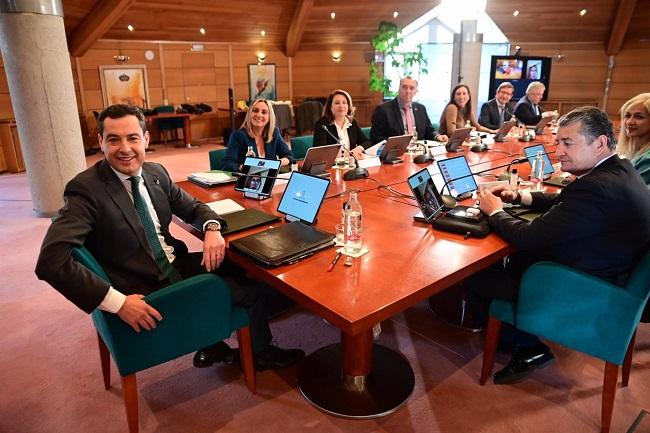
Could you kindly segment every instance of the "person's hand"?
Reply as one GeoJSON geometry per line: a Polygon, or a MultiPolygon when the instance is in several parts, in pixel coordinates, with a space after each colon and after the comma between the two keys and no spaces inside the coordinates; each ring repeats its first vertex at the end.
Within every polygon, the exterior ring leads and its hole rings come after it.
{"type": "Polygon", "coordinates": [[[205,267],[207,272],[211,272],[219,267],[223,261],[225,256],[225,241],[219,231],[213,231],[209,230],[204,233],[203,252],[203,257],[201,265],[205,267]]]}
{"type": "Polygon", "coordinates": [[[364,148],[361,146],[356,146],[351,152],[357,160],[363,159],[363,154],[364,148]]]}
{"type": "Polygon", "coordinates": [[[497,185],[490,189],[490,192],[497,197],[499,197],[503,202],[507,203],[511,203],[518,197],[519,193],[511,189],[509,185],[497,185]]]}
{"type": "Polygon", "coordinates": [[[485,214],[489,216],[495,212],[503,208],[503,204],[500,198],[487,189],[484,188],[479,190],[478,197],[480,202],[479,207],[481,211],[485,214]]]}
{"type": "Polygon", "coordinates": [[[436,135],[435,140],[438,141],[443,142],[447,142],[449,138],[448,137],[447,135],[441,134],[437,136],[436,135]]]}
{"type": "Polygon", "coordinates": [[[542,117],[544,118],[553,117],[557,116],[557,112],[555,111],[546,111],[542,113],[542,117]]]}
{"type": "Polygon", "coordinates": [[[156,320],[158,321],[162,320],[162,315],[155,309],[145,302],[143,294],[127,295],[125,302],[117,313],[117,315],[137,332],[140,332],[140,327],[149,330],[156,328],[156,320]]]}
{"type": "Polygon", "coordinates": [[[289,158],[284,157],[280,159],[281,163],[281,166],[288,166],[291,162],[289,158]]]}

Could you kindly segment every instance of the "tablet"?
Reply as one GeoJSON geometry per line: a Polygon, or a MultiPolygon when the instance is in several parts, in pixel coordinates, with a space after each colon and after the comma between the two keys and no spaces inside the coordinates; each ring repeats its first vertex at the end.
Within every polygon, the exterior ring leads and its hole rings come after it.
{"type": "Polygon", "coordinates": [[[314,147],[308,149],[302,166],[300,172],[316,175],[328,174],[327,170],[331,168],[342,146],[338,144],[329,145],[314,147]]]}
{"type": "Polygon", "coordinates": [[[403,155],[412,139],[413,135],[404,135],[398,136],[389,137],[384,145],[381,154],[379,155],[381,162],[391,163],[395,163],[404,162],[399,158],[403,155]]]}
{"type": "Polygon", "coordinates": [[[468,141],[472,130],[472,128],[457,128],[452,134],[449,138],[448,143],[447,141],[446,147],[447,151],[452,152],[462,151],[462,146],[463,142],[468,141]]]}
{"type": "Polygon", "coordinates": [[[514,127],[517,122],[515,121],[505,121],[497,131],[495,134],[494,139],[495,142],[500,142],[504,141],[508,134],[510,130],[514,127]]]}
{"type": "Polygon", "coordinates": [[[461,155],[456,157],[440,160],[437,161],[439,169],[448,188],[450,195],[456,198],[466,198],[467,195],[478,189],[476,182],[465,157],[461,155]]]}
{"type": "Polygon", "coordinates": [[[440,215],[444,207],[440,195],[435,186],[428,169],[425,168],[408,177],[408,184],[413,193],[417,203],[421,210],[423,218],[428,222],[432,221],[440,215]]]}
{"type": "Polygon", "coordinates": [[[234,189],[248,194],[255,194],[260,197],[270,197],[273,187],[281,165],[281,161],[276,159],[268,159],[253,157],[246,157],[242,170],[242,174],[238,179],[234,189]]]}
{"type": "Polygon", "coordinates": [[[330,179],[315,176],[299,172],[293,172],[290,178],[277,209],[277,211],[285,214],[287,221],[301,221],[308,224],[313,224],[316,220],[319,211],[330,183],[330,179]]]}
{"type": "Polygon", "coordinates": [[[534,161],[538,151],[543,151],[544,171],[544,177],[547,178],[551,177],[554,172],[554,168],[552,163],[545,149],[543,144],[538,144],[532,145],[523,148],[524,152],[532,168],[533,161],[534,161]]]}

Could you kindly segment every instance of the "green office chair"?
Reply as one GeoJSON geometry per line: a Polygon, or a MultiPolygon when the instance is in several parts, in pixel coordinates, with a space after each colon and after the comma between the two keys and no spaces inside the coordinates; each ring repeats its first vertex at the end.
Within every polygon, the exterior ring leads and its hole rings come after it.
{"type": "Polygon", "coordinates": [[[221,163],[226,153],[226,149],[220,149],[214,150],[209,152],[209,158],[210,170],[222,170],[221,163]]]}
{"type": "MultiPolygon", "coordinates": [[[[167,119],[163,118],[158,118],[160,119],[156,119],[156,126],[159,132],[163,139],[164,144],[167,140],[166,133],[168,131],[172,131],[175,140],[179,139],[177,133],[178,129],[183,128],[183,119],[179,118],[171,118],[167,119]]],[[[172,105],[163,105],[155,108],[158,113],[173,113],[176,111],[172,105]]]]}
{"type": "Polygon", "coordinates": [[[292,152],[295,160],[303,160],[309,148],[313,147],[313,135],[304,135],[306,136],[292,137],[290,143],[292,152]]]}
{"type": "MultiPolygon", "coordinates": [[[[110,389],[110,370],[109,353],[113,358],[121,376],[129,433],[138,433],[138,403],[136,373],[208,346],[229,337],[233,330],[237,331],[241,360],[248,388],[255,393],[256,381],[252,355],[252,346],[248,314],[243,308],[231,306],[229,289],[223,279],[213,274],[202,274],[168,286],[145,297],[147,302],[162,314],[163,318],[154,330],[137,333],[116,315],[96,309],[90,314],[97,330],[101,364],[105,389],[110,389]]],[[[85,247],[73,249],[73,258],[107,281],[108,277],[99,264],[85,247]]]]}
{"type": "Polygon", "coordinates": [[[622,365],[622,385],[628,386],[634,343],[635,332],[645,305],[650,294],[650,252],[648,250],[636,266],[625,287],[620,287],[593,276],[559,264],[550,262],[541,262],[533,265],[523,275],[517,304],[503,300],[494,300],[491,305],[480,384],[484,384],[491,373],[502,321],[509,323],[522,330],[606,361],[603,386],[601,432],[606,433],[610,430],[619,366],[622,365]]]}
{"type": "Polygon", "coordinates": [[[366,137],[366,138],[370,139],[370,135],[371,127],[365,127],[361,128],[362,131],[366,137]]]}

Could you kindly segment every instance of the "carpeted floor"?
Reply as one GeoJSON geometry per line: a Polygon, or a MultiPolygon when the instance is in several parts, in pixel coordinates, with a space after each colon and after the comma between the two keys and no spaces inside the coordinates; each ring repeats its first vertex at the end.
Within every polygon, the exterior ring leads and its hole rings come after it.
{"type": "MultiPolygon", "coordinates": [[[[558,361],[528,380],[513,386],[478,385],[483,337],[452,329],[434,319],[423,302],[384,323],[379,342],[406,355],[416,375],[416,386],[410,401],[396,413],[380,419],[359,421],[339,419],[320,412],[304,400],[296,386],[297,368],[258,373],[258,395],[249,394],[238,366],[196,369],[191,366],[191,355],[138,374],[140,397],[140,426],[142,432],[344,432],[348,433],[465,432],[504,433],[599,432],[603,362],[553,345],[558,361]]],[[[122,432],[127,431],[119,378],[114,365],[111,391],[103,388],[94,329],[89,318],[46,284],[37,280],[33,273],[36,257],[49,220],[34,218],[25,174],[7,174],[0,176],[0,236],[3,240],[0,277],[0,433],[70,432],[122,432]]],[[[650,410],[650,325],[640,327],[629,388],[618,389],[612,432],[626,432],[643,409],[650,410]]],[[[339,339],[336,329],[310,313],[299,308],[271,324],[280,346],[298,346],[309,352],[339,339]]],[[[187,173],[208,169],[207,152],[218,146],[207,144],[197,149],[158,148],[146,157],[164,164],[175,180],[183,180],[187,173]]],[[[200,247],[198,241],[177,230],[195,251],[200,247]]],[[[647,421],[634,431],[650,433],[647,421]]],[[[89,165],[101,156],[88,157],[89,165]]],[[[498,366],[507,359],[497,358],[498,366]]]]}

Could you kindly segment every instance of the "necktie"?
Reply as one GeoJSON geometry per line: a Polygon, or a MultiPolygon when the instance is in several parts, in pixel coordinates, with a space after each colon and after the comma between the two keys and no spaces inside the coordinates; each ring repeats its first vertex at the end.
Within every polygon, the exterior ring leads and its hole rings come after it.
{"type": "Polygon", "coordinates": [[[539,110],[538,105],[534,104],[536,105],[533,106],[534,108],[535,115],[539,115],[539,110]]]}
{"type": "Polygon", "coordinates": [[[157,264],[162,273],[173,283],[183,279],[178,272],[169,261],[161,245],[156,231],[155,226],[147,207],[146,203],[139,190],[140,176],[134,176],[129,178],[132,185],[132,194],[136,211],[144,228],[146,236],[151,248],[157,264]]]}
{"type": "Polygon", "coordinates": [[[404,108],[406,123],[406,134],[413,134],[413,119],[411,115],[411,106],[405,106],[404,108]]]}
{"type": "Polygon", "coordinates": [[[505,107],[503,106],[499,106],[499,117],[500,117],[499,122],[500,126],[504,121],[505,107]]]}

